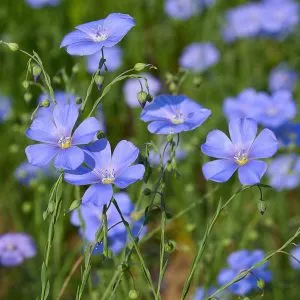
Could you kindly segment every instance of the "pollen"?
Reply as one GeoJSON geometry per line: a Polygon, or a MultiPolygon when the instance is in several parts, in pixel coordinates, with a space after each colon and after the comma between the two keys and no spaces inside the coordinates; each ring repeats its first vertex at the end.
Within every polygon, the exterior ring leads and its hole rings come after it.
{"type": "Polygon", "coordinates": [[[242,166],[246,164],[249,160],[246,154],[240,154],[240,153],[234,156],[234,158],[235,162],[240,166],[242,166]]]}
{"type": "Polygon", "coordinates": [[[184,118],[182,113],[178,112],[173,116],[173,118],[171,120],[172,123],[176,125],[184,123],[184,118]]]}
{"type": "Polygon", "coordinates": [[[112,184],[114,182],[115,178],[113,177],[106,177],[108,178],[103,178],[102,181],[103,184],[112,184]]]}
{"type": "Polygon", "coordinates": [[[70,137],[64,137],[60,139],[58,143],[61,148],[64,149],[70,148],[72,144],[72,138],[70,137]]]}

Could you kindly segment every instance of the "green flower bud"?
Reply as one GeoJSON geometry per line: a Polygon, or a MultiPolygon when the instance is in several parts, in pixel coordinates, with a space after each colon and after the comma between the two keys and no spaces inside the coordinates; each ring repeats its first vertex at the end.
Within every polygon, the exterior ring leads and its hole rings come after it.
{"type": "Polygon", "coordinates": [[[19,45],[16,43],[6,43],[6,44],[9,48],[11,51],[15,51],[19,50],[19,45]]]}
{"type": "Polygon", "coordinates": [[[82,102],[82,98],[80,97],[76,97],[76,101],[75,99],[76,104],[80,105],[82,102]]]}
{"type": "Polygon", "coordinates": [[[171,253],[175,251],[176,247],[176,242],[172,240],[170,240],[166,242],[164,246],[165,247],[165,251],[169,253],[171,253]]]}
{"type": "Polygon", "coordinates": [[[138,91],[137,97],[140,104],[142,108],[146,105],[145,104],[147,101],[148,94],[144,91],[140,91],[139,93],[138,91]]]}
{"type": "Polygon", "coordinates": [[[130,290],[128,295],[129,299],[134,300],[138,299],[139,298],[139,294],[136,290],[132,289],[133,290],[130,290]]]}
{"type": "Polygon", "coordinates": [[[46,99],[42,101],[39,105],[41,107],[49,107],[50,103],[48,99],[46,99]]]}
{"type": "Polygon", "coordinates": [[[143,63],[136,63],[134,67],[134,70],[138,72],[139,72],[143,71],[146,67],[147,65],[143,63]]]}
{"type": "Polygon", "coordinates": [[[32,209],[32,206],[30,202],[27,201],[23,203],[22,206],[22,210],[25,214],[29,213],[32,209]]]}
{"type": "Polygon", "coordinates": [[[258,207],[259,211],[261,214],[262,215],[265,213],[266,209],[266,205],[265,201],[258,201],[258,207]]]}
{"type": "Polygon", "coordinates": [[[100,75],[96,74],[98,75],[95,75],[95,83],[97,86],[99,90],[100,90],[104,81],[104,77],[100,75]]]}
{"type": "Polygon", "coordinates": [[[24,95],[24,99],[26,103],[30,102],[32,98],[32,94],[28,92],[27,91],[24,95]]]}
{"type": "Polygon", "coordinates": [[[36,64],[34,64],[32,68],[32,72],[34,79],[34,81],[37,81],[42,71],[42,69],[36,64]]]}
{"type": "Polygon", "coordinates": [[[54,76],[53,78],[53,82],[57,84],[60,84],[61,82],[61,78],[58,76],[54,76]]]}
{"type": "Polygon", "coordinates": [[[80,65],[76,64],[72,67],[72,71],[74,74],[78,72],[79,70],[79,66],[80,65]]]}
{"type": "Polygon", "coordinates": [[[264,280],[260,279],[257,281],[257,287],[262,290],[263,288],[264,290],[265,284],[264,280]]]}
{"type": "Polygon", "coordinates": [[[23,81],[22,86],[23,84],[24,89],[28,89],[29,85],[28,81],[23,81]]]}
{"type": "Polygon", "coordinates": [[[202,78],[198,76],[196,77],[194,77],[193,82],[193,83],[197,88],[201,86],[202,82],[202,78]]]}

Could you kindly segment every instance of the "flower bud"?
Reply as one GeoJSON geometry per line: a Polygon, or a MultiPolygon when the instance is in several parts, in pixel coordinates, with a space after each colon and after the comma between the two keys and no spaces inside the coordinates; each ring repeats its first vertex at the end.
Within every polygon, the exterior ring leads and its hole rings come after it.
{"type": "Polygon", "coordinates": [[[140,104],[143,109],[145,105],[145,104],[147,101],[148,94],[144,91],[140,91],[139,93],[138,91],[137,97],[140,104]]]}
{"type": "Polygon", "coordinates": [[[32,94],[28,92],[27,91],[24,95],[24,99],[26,103],[30,102],[32,98],[32,94]]]}
{"type": "Polygon", "coordinates": [[[49,107],[50,105],[50,103],[48,99],[44,99],[46,100],[41,101],[39,105],[41,107],[49,107]]]}
{"type": "Polygon", "coordinates": [[[259,211],[261,214],[262,216],[265,212],[266,210],[266,205],[265,201],[260,201],[262,200],[258,201],[258,207],[259,211]]]}
{"type": "Polygon", "coordinates": [[[24,89],[28,89],[29,85],[28,81],[24,80],[26,81],[23,81],[22,86],[23,84],[24,89]]]}
{"type": "Polygon", "coordinates": [[[100,75],[96,74],[98,75],[95,75],[95,83],[97,86],[98,90],[101,90],[103,82],[104,82],[104,77],[100,75]]]}
{"type": "Polygon", "coordinates": [[[75,75],[79,70],[79,68],[78,64],[76,64],[72,67],[72,71],[75,75]]]}
{"type": "Polygon", "coordinates": [[[264,290],[265,284],[264,280],[260,279],[257,281],[257,287],[262,290],[263,288],[264,290]]]}
{"type": "Polygon", "coordinates": [[[15,51],[19,50],[19,45],[16,43],[6,43],[6,44],[9,48],[11,51],[15,51]]]}
{"type": "Polygon", "coordinates": [[[176,247],[176,242],[172,240],[170,240],[166,242],[164,246],[165,247],[165,251],[169,253],[171,253],[175,251],[176,247]]]}
{"type": "Polygon", "coordinates": [[[76,101],[75,99],[76,104],[80,105],[82,102],[82,98],[80,97],[76,97],[76,101]]]}
{"type": "Polygon", "coordinates": [[[23,201],[22,208],[23,213],[27,214],[28,213],[32,210],[32,206],[30,202],[26,201],[24,203],[23,201]]]}
{"type": "Polygon", "coordinates": [[[42,69],[36,64],[34,64],[32,68],[32,72],[34,79],[35,82],[38,80],[42,71],[42,69]]]}
{"type": "Polygon", "coordinates": [[[97,139],[100,139],[105,138],[105,132],[103,131],[99,131],[97,134],[97,139]]]}
{"type": "Polygon", "coordinates": [[[175,92],[176,92],[177,88],[177,86],[173,81],[171,84],[170,82],[169,88],[172,93],[175,92]]]}
{"type": "Polygon", "coordinates": [[[138,299],[139,298],[139,294],[136,290],[132,289],[133,290],[130,290],[128,295],[129,299],[134,300],[138,299]]]}
{"type": "Polygon", "coordinates": [[[147,65],[143,63],[136,63],[134,67],[134,70],[138,72],[139,72],[143,71],[146,67],[147,65]]]}
{"type": "Polygon", "coordinates": [[[196,77],[194,77],[193,82],[194,85],[198,88],[201,86],[202,82],[202,78],[198,76],[196,77]]]}

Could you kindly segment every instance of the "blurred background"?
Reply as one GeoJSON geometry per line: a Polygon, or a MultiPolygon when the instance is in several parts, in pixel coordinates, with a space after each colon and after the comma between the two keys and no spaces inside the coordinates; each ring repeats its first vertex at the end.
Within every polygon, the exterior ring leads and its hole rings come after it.
{"type": "MultiPolygon", "coordinates": [[[[205,124],[196,130],[182,134],[180,146],[184,153],[177,160],[178,176],[169,176],[166,186],[166,203],[170,216],[175,215],[217,187],[212,196],[204,199],[192,210],[168,225],[167,237],[176,243],[176,249],[171,255],[162,288],[163,299],[171,300],[180,299],[181,291],[199,242],[205,231],[207,222],[215,212],[219,198],[225,200],[241,187],[236,176],[224,184],[205,182],[200,167],[209,160],[201,152],[199,146],[203,143],[208,132],[216,128],[227,132],[227,122],[223,104],[230,97],[235,98],[249,88],[271,95],[284,88],[289,91],[294,102],[298,105],[300,87],[297,80],[300,69],[300,51],[298,3],[290,0],[256,1],[228,0],[203,1],[199,4],[192,1],[134,0],[121,1],[79,0],[44,1],[32,0],[0,1],[0,39],[6,42],[14,42],[30,53],[36,50],[51,77],[54,89],[83,98],[100,58],[70,56],[60,45],[63,37],[79,24],[101,19],[113,12],[130,14],[136,21],[136,25],[120,43],[114,53],[107,52],[108,72],[104,72],[104,86],[118,74],[132,67],[138,62],[153,64],[157,69],[147,73],[152,94],[171,93],[175,83],[185,77],[179,91],[212,111],[212,115],[205,124]],[[264,12],[257,13],[257,8],[248,5],[265,5],[264,12]],[[187,48],[193,43],[200,43],[207,48],[187,48]],[[280,72],[279,79],[270,78],[275,69],[280,72]]],[[[33,81],[32,74],[28,70],[28,57],[18,51],[14,52],[3,45],[0,49],[0,139],[1,143],[0,166],[0,233],[23,232],[31,235],[37,246],[37,255],[16,267],[0,266],[0,299],[35,299],[40,289],[40,271],[47,234],[47,222],[43,220],[42,213],[46,208],[50,189],[57,176],[50,170],[38,170],[27,165],[24,149],[30,142],[24,134],[30,123],[30,116],[40,100],[42,92],[38,84],[27,87],[24,80],[33,81]]],[[[289,170],[275,183],[274,189],[264,189],[263,196],[267,206],[264,215],[258,210],[259,189],[248,190],[239,195],[218,221],[197,272],[189,296],[193,300],[197,287],[216,286],[221,269],[226,268],[228,254],[241,249],[271,251],[279,248],[300,226],[299,184],[300,170],[289,170]],[[281,184],[290,173],[295,174],[294,184],[281,184]]],[[[142,150],[150,139],[159,148],[165,140],[148,133],[145,123],[138,119],[141,111],[136,96],[140,86],[134,79],[116,85],[105,98],[102,106],[97,115],[108,138],[114,146],[122,139],[129,139],[142,150]]],[[[75,197],[73,187],[64,184],[63,213],[58,223],[54,239],[50,299],[56,299],[66,278],[82,251],[82,242],[77,228],[71,225],[68,209],[75,197]]],[[[300,272],[293,268],[287,255],[278,254],[271,260],[269,268],[273,274],[272,279],[263,290],[255,289],[248,295],[249,299],[299,299],[300,272]]],[[[120,258],[105,261],[95,256],[93,260],[92,280],[84,299],[99,299],[108,283],[120,258]]],[[[151,299],[140,269],[133,259],[131,267],[132,278],[127,273],[115,299],[127,299],[133,281],[141,299],[151,299]]],[[[158,277],[160,232],[140,246],[155,281],[158,277]]],[[[61,299],[74,299],[80,278],[80,267],[77,268],[61,299]]],[[[143,183],[138,183],[128,189],[131,200],[136,203],[143,183]]],[[[297,155],[299,149],[296,142],[283,148],[279,151],[297,155]]],[[[147,205],[148,198],[143,195],[136,212],[142,212],[147,205]]],[[[149,231],[159,225],[160,217],[155,215],[148,226],[149,231]]],[[[89,105],[99,96],[99,91],[95,86],[89,105]]],[[[151,184],[159,172],[153,162],[151,184]]],[[[271,184],[273,173],[263,179],[264,184],[271,184]]],[[[283,120],[297,124],[298,115],[283,120]]],[[[231,299],[247,299],[237,295],[230,295],[231,299]]],[[[284,167],[279,165],[275,170],[279,171],[284,167]]],[[[285,251],[293,250],[294,244],[285,251]]]]}

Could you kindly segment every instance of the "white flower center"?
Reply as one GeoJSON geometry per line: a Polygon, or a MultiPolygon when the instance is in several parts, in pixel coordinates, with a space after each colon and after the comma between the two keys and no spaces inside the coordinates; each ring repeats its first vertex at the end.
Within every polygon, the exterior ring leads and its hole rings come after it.
{"type": "Polygon", "coordinates": [[[114,169],[104,169],[100,171],[101,180],[102,184],[112,184],[115,180],[115,178],[114,169]]]}
{"type": "Polygon", "coordinates": [[[61,149],[66,149],[71,147],[72,143],[72,138],[70,137],[61,137],[58,142],[58,146],[59,145],[61,149]]]}
{"type": "Polygon", "coordinates": [[[243,166],[244,165],[249,161],[247,153],[242,152],[244,151],[239,151],[238,153],[234,155],[234,159],[236,163],[240,166],[243,166]]]}
{"type": "Polygon", "coordinates": [[[182,113],[178,111],[176,113],[171,120],[172,123],[178,125],[176,124],[180,124],[184,123],[184,117],[182,113]]]}
{"type": "Polygon", "coordinates": [[[93,40],[96,42],[101,42],[107,39],[109,35],[107,31],[105,29],[101,28],[99,28],[96,33],[93,37],[93,40]]]}
{"type": "Polygon", "coordinates": [[[278,109],[275,107],[269,106],[271,107],[268,107],[266,112],[269,116],[273,117],[271,116],[276,116],[278,113],[278,109]]]}
{"type": "Polygon", "coordinates": [[[5,248],[7,251],[13,251],[17,249],[16,245],[12,243],[8,243],[5,248]]]}

